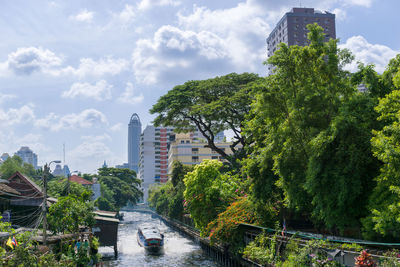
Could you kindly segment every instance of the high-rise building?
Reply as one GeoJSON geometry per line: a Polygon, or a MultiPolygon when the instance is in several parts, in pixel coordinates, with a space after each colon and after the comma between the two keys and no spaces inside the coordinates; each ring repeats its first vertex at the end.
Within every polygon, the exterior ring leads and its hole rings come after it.
{"type": "Polygon", "coordinates": [[[38,168],[37,163],[37,156],[30,148],[26,146],[22,146],[15,154],[20,157],[23,161],[24,162],[30,164],[36,169],[38,168]]]}
{"type": "Polygon", "coordinates": [[[128,125],[128,165],[129,169],[134,170],[137,174],[138,172],[139,154],[140,145],[141,125],[141,123],[139,117],[135,112],[131,117],[130,121],[128,125]]]}
{"type": "Polygon", "coordinates": [[[335,15],[326,11],[324,13],[313,8],[294,8],[289,12],[288,12],[283,16],[269,35],[267,39],[268,51],[268,57],[272,56],[276,50],[279,43],[285,43],[290,46],[295,45],[304,46],[308,44],[307,34],[308,30],[306,25],[316,23],[321,26],[324,30],[326,41],[327,41],[331,38],[336,39],[335,19],[335,15]]]}
{"type": "MultiPolygon", "coordinates": [[[[201,163],[205,159],[213,159],[222,161],[226,161],[222,156],[208,147],[206,147],[206,143],[201,139],[196,138],[196,133],[181,133],[175,135],[175,139],[170,145],[168,157],[168,174],[172,174],[172,167],[174,161],[180,161],[182,164],[192,166],[201,163]]],[[[215,145],[224,151],[227,155],[232,155],[233,153],[230,146],[233,144],[230,142],[219,142],[215,145]]]]}
{"type": "Polygon", "coordinates": [[[168,181],[168,177],[167,173],[168,167],[168,148],[171,134],[173,133],[173,127],[156,127],[149,125],[144,129],[140,139],[140,152],[139,173],[138,178],[142,180],[142,187],[144,195],[144,201],[147,202],[148,193],[148,189],[151,184],[158,183],[163,183],[168,181]]]}

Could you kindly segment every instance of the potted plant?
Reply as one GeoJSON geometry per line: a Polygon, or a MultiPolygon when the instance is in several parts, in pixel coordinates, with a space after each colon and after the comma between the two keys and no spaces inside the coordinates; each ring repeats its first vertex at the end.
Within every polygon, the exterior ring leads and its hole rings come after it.
{"type": "Polygon", "coordinates": [[[371,255],[365,250],[363,250],[359,256],[355,258],[355,266],[359,267],[366,266],[372,267],[376,266],[376,265],[371,255]]]}

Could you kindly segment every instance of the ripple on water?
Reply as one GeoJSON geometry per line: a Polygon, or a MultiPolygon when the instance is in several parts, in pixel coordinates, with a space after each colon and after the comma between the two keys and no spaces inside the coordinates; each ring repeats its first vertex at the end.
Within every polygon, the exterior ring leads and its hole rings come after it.
{"type": "Polygon", "coordinates": [[[158,219],[152,218],[150,214],[146,214],[135,212],[124,212],[124,222],[119,226],[118,237],[118,252],[119,254],[117,259],[113,259],[113,248],[100,248],[100,252],[105,256],[105,259],[109,259],[104,262],[104,266],[123,266],[136,267],[147,266],[156,267],[161,266],[165,267],[170,266],[205,266],[210,267],[219,266],[203,253],[199,245],[195,243],[191,240],[181,235],[173,230],[158,219]],[[159,256],[149,255],[145,255],[144,249],[138,245],[136,238],[137,227],[144,222],[150,222],[158,224],[159,229],[165,236],[164,254],[159,256]]]}

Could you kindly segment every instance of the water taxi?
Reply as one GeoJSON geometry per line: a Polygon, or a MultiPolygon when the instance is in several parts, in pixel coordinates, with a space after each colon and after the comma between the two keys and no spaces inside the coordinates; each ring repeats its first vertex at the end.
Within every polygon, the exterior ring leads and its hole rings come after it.
{"type": "Polygon", "coordinates": [[[150,254],[159,254],[163,253],[164,239],[164,235],[160,233],[159,229],[154,225],[146,224],[147,225],[143,225],[138,228],[137,236],[137,240],[140,246],[144,247],[146,252],[150,254]]]}

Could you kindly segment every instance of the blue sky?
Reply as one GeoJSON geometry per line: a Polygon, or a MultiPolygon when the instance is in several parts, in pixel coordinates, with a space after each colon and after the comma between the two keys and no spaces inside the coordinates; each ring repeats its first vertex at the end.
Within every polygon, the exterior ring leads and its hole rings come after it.
{"type": "MultiPolygon", "coordinates": [[[[11,155],[23,145],[30,146],[38,155],[40,165],[53,159],[62,159],[62,143],[66,144],[66,163],[74,170],[93,173],[106,159],[110,166],[127,162],[127,124],[132,113],[138,113],[144,127],[154,118],[147,112],[158,98],[174,86],[195,79],[204,79],[233,72],[254,72],[265,76],[266,68],[262,63],[266,58],[266,48],[265,39],[282,15],[294,6],[299,6],[299,1],[241,0],[205,0],[201,1],[183,0],[108,0],[84,1],[2,0],[0,12],[0,95],[0,153],[7,152],[11,155]]],[[[336,28],[341,47],[349,48],[355,55],[358,61],[375,64],[378,71],[382,72],[390,59],[400,52],[400,35],[397,27],[400,2],[396,0],[301,0],[302,5],[336,13],[336,28]]],[[[353,71],[356,66],[355,62],[347,68],[353,71]]]]}

